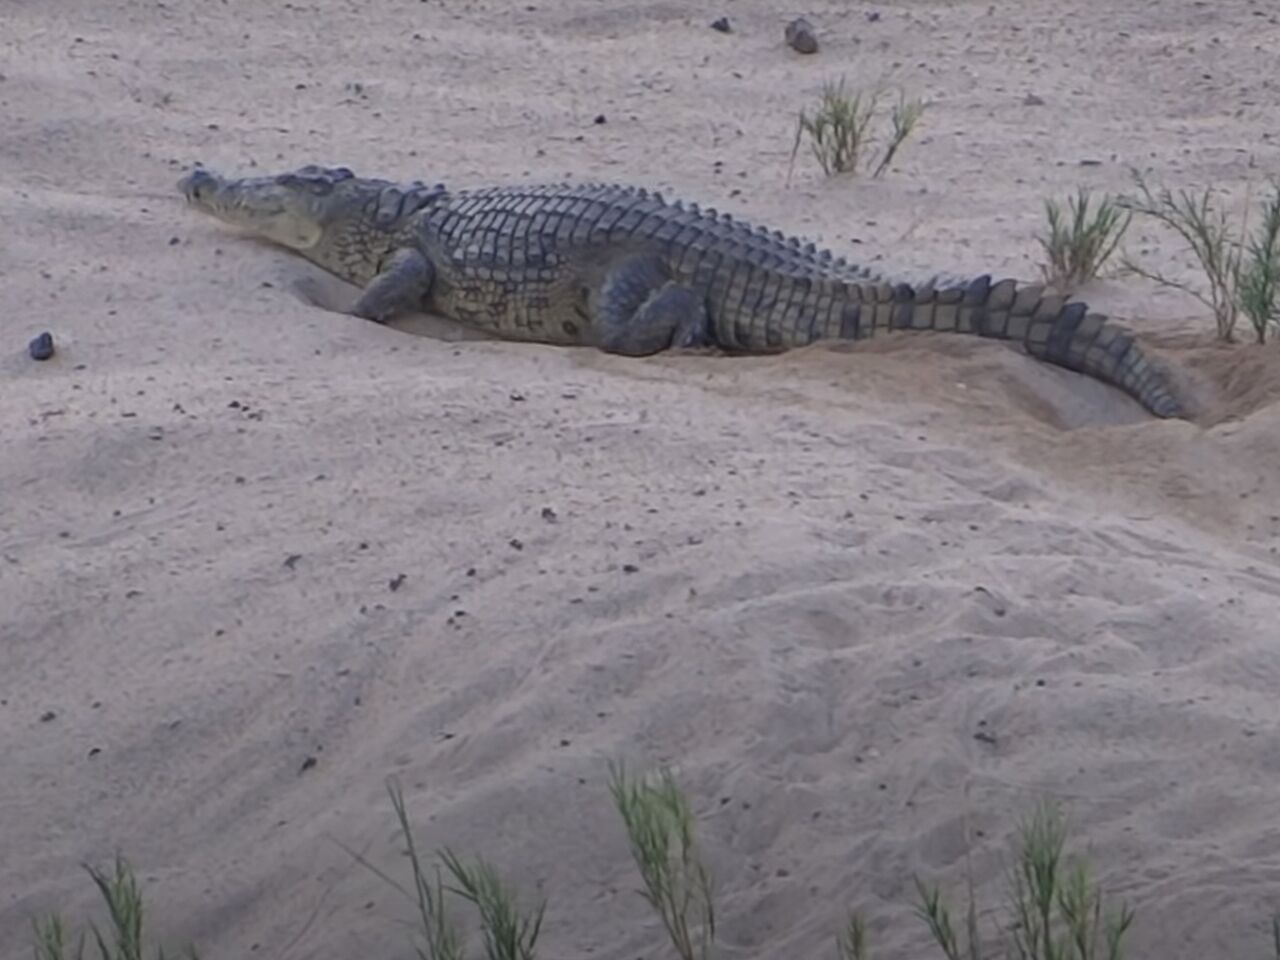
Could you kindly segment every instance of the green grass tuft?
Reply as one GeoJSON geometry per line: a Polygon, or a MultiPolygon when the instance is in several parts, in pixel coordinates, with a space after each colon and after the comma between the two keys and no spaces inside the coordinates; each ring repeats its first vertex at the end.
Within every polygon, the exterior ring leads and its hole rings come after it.
{"type": "Polygon", "coordinates": [[[670,772],[664,769],[656,780],[628,780],[622,765],[611,765],[611,793],[628,835],[632,853],[646,886],[642,894],[658,913],[677,953],[682,960],[707,960],[711,957],[715,930],[711,874],[699,857],[693,835],[694,818],[687,798],[675,783],[670,772]]]}
{"type": "Polygon", "coordinates": [[[1263,219],[1256,234],[1249,238],[1247,246],[1248,255],[1237,277],[1237,298],[1240,308],[1250,320],[1258,343],[1264,343],[1270,332],[1280,328],[1280,180],[1274,184],[1274,193],[1264,206],[1263,219]]]}
{"type": "MultiPolygon", "coordinates": [[[[1102,892],[1090,879],[1084,862],[1064,860],[1067,825],[1054,805],[1042,804],[1021,826],[1016,862],[1009,875],[1010,934],[1004,945],[1006,954],[1022,960],[1121,960],[1123,940],[1134,919],[1134,913],[1122,904],[1118,912],[1104,912],[1102,892]]],[[[977,912],[971,888],[966,923],[966,935],[963,949],[948,908],[937,887],[930,888],[916,878],[920,902],[916,909],[948,960],[981,960],[983,955],[977,928],[977,912]]]]}
{"type": "Polygon", "coordinates": [[[536,943],[545,914],[546,900],[542,901],[532,915],[526,915],[519,909],[514,892],[502,880],[494,868],[478,858],[470,868],[446,847],[439,855],[459,886],[449,889],[477,907],[479,913],[488,960],[534,960],[536,943]]]}
{"type": "MultiPolygon", "coordinates": [[[[113,873],[109,874],[90,865],[84,865],[105,902],[111,922],[110,934],[104,934],[95,923],[89,924],[101,960],[144,960],[144,912],[143,899],[131,866],[123,857],[117,856],[113,873]]],[[[35,960],[82,960],[87,935],[82,931],[74,950],[69,952],[67,929],[60,915],[55,913],[41,920],[33,920],[35,960]]],[[[188,951],[192,960],[198,960],[198,954],[193,946],[188,951]]],[[[157,949],[157,960],[165,960],[163,947],[157,949]]]]}
{"type": "MultiPolygon", "coordinates": [[[[846,91],[845,81],[843,77],[836,83],[824,83],[819,105],[812,115],[802,109],[798,116],[788,175],[788,181],[799,149],[806,136],[814,156],[826,176],[856,173],[872,142],[870,130],[882,93],[878,90],[868,95],[861,91],[850,93],[846,91]]],[[[879,162],[871,175],[878,178],[889,166],[901,146],[916,128],[925,109],[922,100],[909,100],[902,92],[891,114],[892,132],[879,162]]]]}
{"type": "Polygon", "coordinates": [[[439,860],[458,886],[445,887],[439,863],[434,870],[434,883],[430,880],[414,837],[400,785],[394,778],[389,778],[387,787],[405,843],[414,883],[413,894],[361,855],[343,846],[359,862],[414,902],[418,912],[420,943],[415,941],[414,948],[420,960],[465,960],[464,939],[446,909],[446,891],[472,904],[477,910],[488,960],[535,960],[535,949],[545,913],[546,901],[541,902],[532,914],[526,914],[519,907],[515,894],[493,867],[479,858],[470,867],[447,847],[437,853],[439,860]]]}
{"type": "MultiPolygon", "coordinates": [[[[1054,804],[1041,804],[1020,826],[1013,867],[1008,871],[1008,925],[993,932],[1000,953],[983,952],[972,880],[961,933],[953,913],[938,888],[915,878],[918,900],[915,910],[948,960],[982,960],[1002,956],[1019,960],[1123,960],[1124,940],[1136,916],[1125,904],[1117,910],[1104,909],[1104,898],[1083,860],[1066,856],[1067,825],[1054,804]]],[[[711,878],[697,851],[693,833],[694,817],[687,797],[664,768],[656,777],[629,779],[620,765],[611,765],[610,789],[645,885],[642,895],[659,914],[679,960],[710,960],[716,927],[711,878]]],[[[352,855],[417,904],[423,943],[413,945],[420,960],[466,960],[468,955],[456,927],[445,911],[446,892],[474,905],[478,913],[488,960],[533,960],[546,906],[545,900],[532,912],[521,911],[514,892],[493,868],[480,859],[470,866],[446,848],[438,857],[457,885],[445,887],[438,864],[431,882],[414,839],[400,786],[391,778],[388,787],[410,861],[415,889],[412,893],[357,854],[352,855]]],[[[144,913],[141,893],[128,862],[118,857],[113,875],[87,867],[109,910],[113,935],[109,937],[91,925],[100,960],[144,960],[144,913]]],[[[35,960],[82,960],[86,942],[83,932],[73,948],[60,915],[33,921],[35,960]]],[[[865,921],[853,911],[835,938],[838,960],[870,960],[865,921]]],[[[1280,915],[1271,921],[1275,960],[1280,960],[1280,915]]],[[[200,960],[194,948],[189,950],[192,960],[200,960]]]]}
{"type": "Polygon", "coordinates": [[[1130,271],[1162,285],[1184,291],[1208,306],[1213,312],[1219,338],[1229,342],[1235,340],[1235,331],[1241,311],[1251,320],[1258,343],[1263,343],[1280,322],[1280,181],[1275,182],[1273,196],[1264,207],[1262,225],[1252,237],[1247,232],[1248,204],[1247,199],[1239,233],[1231,230],[1226,213],[1216,207],[1208,187],[1198,197],[1183,189],[1175,196],[1167,187],[1153,193],[1137,169],[1131,172],[1142,196],[1123,199],[1124,205],[1173,229],[1193,251],[1208,282],[1208,291],[1172,279],[1156,271],[1148,270],[1126,256],[1124,265],[1130,271]]]}
{"type": "Polygon", "coordinates": [[[1094,278],[1113,253],[1132,219],[1132,212],[1124,213],[1109,196],[1104,196],[1092,214],[1089,209],[1091,195],[1083,188],[1077,191],[1076,197],[1068,200],[1070,224],[1065,221],[1061,207],[1054,200],[1046,199],[1045,204],[1048,233],[1037,238],[1049,259],[1040,268],[1047,282],[1064,290],[1094,278]]]}
{"type": "Polygon", "coordinates": [[[915,881],[919,900],[916,910],[917,915],[924,921],[935,940],[941,948],[947,960],[981,960],[980,942],[977,927],[976,901],[971,887],[968,907],[966,914],[964,946],[952,920],[950,908],[943,899],[938,885],[930,888],[917,877],[915,881]]]}
{"type": "Polygon", "coordinates": [[[865,922],[857,912],[851,912],[846,922],[845,927],[837,937],[837,949],[839,960],[868,960],[870,955],[866,945],[866,931],[865,922]]]}
{"type": "Polygon", "coordinates": [[[434,886],[423,867],[408,818],[402,790],[397,781],[388,780],[387,787],[406,846],[406,855],[409,859],[414,883],[414,898],[421,927],[422,944],[415,943],[414,948],[421,960],[462,960],[465,956],[462,937],[446,911],[443,883],[440,868],[436,868],[434,886]]]}

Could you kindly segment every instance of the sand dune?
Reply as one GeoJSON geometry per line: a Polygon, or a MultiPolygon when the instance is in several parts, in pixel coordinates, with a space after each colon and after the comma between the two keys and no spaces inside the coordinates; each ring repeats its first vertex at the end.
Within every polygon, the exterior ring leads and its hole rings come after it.
{"type": "MultiPolygon", "coordinates": [[[[866,911],[880,959],[933,955],[910,909],[913,871],[960,891],[968,857],[986,903],[995,903],[1014,822],[1041,796],[1061,798],[1105,883],[1137,907],[1136,957],[1264,956],[1279,892],[1280,353],[1212,342],[1212,320],[1196,302],[1135,280],[1101,279],[1085,291],[1094,306],[1122,317],[1183,371],[1200,408],[1194,421],[1154,421],[1119,392],[982,340],[928,335],[754,359],[667,356],[635,361],[584,350],[463,340],[426,317],[380,327],[316,307],[352,292],[289,254],[247,240],[185,209],[173,183],[192,162],[243,171],[343,162],[364,173],[466,184],[572,176],[645,182],[913,274],[935,270],[1034,277],[1042,199],[1083,185],[1122,190],[1131,164],[1176,187],[1219,183],[1234,196],[1277,166],[1276,16],[1258,3],[1120,5],[1083,0],[782,8],[751,0],[716,7],[650,2],[208,3],[5,2],[0,23],[0,665],[0,959],[27,957],[32,912],[97,907],[82,866],[122,851],[139,867],[158,939],[214,957],[407,957],[407,906],[338,845],[401,871],[383,778],[399,775],[423,841],[483,855],[549,899],[545,956],[612,960],[669,955],[644,902],[606,788],[607,760],[673,765],[694,801],[720,895],[724,957],[824,957],[848,906],[866,911]],[[794,113],[841,73],[861,84],[887,78],[932,101],[921,133],[885,178],[825,181],[803,155],[785,188],[794,113]],[[782,24],[801,11],[818,26],[823,50],[803,58],[781,46],[782,24]],[[37,365],[23,345],[47,328],[60,352],[37,365]]],[[[1173,276],[1196,278],[1182,250],[1141,222],[1127,246],[1173,276]]]]}

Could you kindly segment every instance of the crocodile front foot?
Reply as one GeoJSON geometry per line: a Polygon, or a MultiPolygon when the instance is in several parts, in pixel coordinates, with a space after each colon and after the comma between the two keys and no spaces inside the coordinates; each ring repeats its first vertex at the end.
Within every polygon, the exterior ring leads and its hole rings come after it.
{"type": "Polygon", "coordinates": [[[383,324],[396,312],[421,308],[434,280],[435,270],[428,258],[415,248],[402,248],[392,255],[378,274],[367,286],[350,311],[352,315],[383,324]]]}

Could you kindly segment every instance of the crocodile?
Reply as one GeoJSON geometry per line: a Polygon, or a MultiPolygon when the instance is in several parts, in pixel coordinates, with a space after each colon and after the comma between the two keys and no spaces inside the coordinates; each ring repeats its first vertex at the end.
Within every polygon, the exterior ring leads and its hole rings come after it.
{"type": "Polygon", "coordinates": [[[488,186],[456,190],[422,181],[402,182],[356,176],[349,167],[309,165],[270,176],[227,178],[198,165],[177,183],[190,205],[229,225],[240,227],[294,251],[362,290],[349,313],[380,324],[405,311],[426,311],[504,339],[593,347],[638,358],[665,350],[718,350],[730,354],[774,353],[830,339],[856,340],[895,330],[956,332],[1018,343],[1032,357],[1100,380],[1124,391],[1160,419],[1186,416],[1168,376],[1124,326],[1045,286],[983,275],[963,281],[935,277],[917,285],[886,276],[792,236],[637,186],[597,182],[488,186]]]}

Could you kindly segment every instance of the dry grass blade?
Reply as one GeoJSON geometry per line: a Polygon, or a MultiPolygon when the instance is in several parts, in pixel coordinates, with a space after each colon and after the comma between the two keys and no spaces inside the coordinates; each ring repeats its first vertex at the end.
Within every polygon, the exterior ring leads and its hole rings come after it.
{"type": "Polygon", "coordinates": [[[1071,286],[1094,278],[1114,252],[1132,219],[1132,212],[1123,213],[1110,197],[1104,197],[1092,213],[1089,209],[1091,196],[1087,190],[1079,189],[1075,198],[1068,200],[1071,217],[1069,224],[1065,223],[1061,207],[1053,200],[1044,201],[1049,233],[1037,237],[1049,260],[1040,267],[1047,282],[1065,290],[1071,286]]]}
{"type": "Polygon", "coordinates": [[[410,861],[414,882],[415,897],[424,945],[414,947],[421,960],[461,960],[464,956],[461,936],[446,914],[443,885],[440,872],[437,867],[435,886],[428,880],[415,844],[403,797],[403,792],[396,780],[388,780],[388,789],[406,845],[406,853],[410,861]]]}
{"type": "Polygon", "coordinates": [[[386,784],[406,846],[405,854],[409,859],[414,880],[414,892],[410,891],[358,852],[339,841],[334,841],[350,856],[416,905],[423,944],[413,943],[415,952],[421,960],[463,960],[465,955],[460,934],[446,913],[440,871],[436,870],[436,881],[434,888],[427,878],[408,818],[402,790],[396,778],[389,777],[386,784]]]}
{"type": "Polygon", "coordinates": [[[656,782],[629,781],[622,766],[611,764],[611,792],[626,829],[632,852],[645,884],[644,897],[658,913],[681,960],[707,960],[712,954],[715,926],[710,873],[699,858],[693,838],[693,816],[687,799],[677,786],[669,771],[664,770],[656,782]],[[695,934],[690,915],[701,929],[695,934]]]}
{"type": "Polygon", "coordinates": [[[880,162],[873,173],[873,177],[879,177],[889,166],[901,145],[914,131],[924,112],[924,103],[919,99],[908,101],[904,93],[900,93],[899,100],[892,113],[893,134],[880,162]]]}
{"type": "MultiPolygon", "coordinates": [[[[455,854],[447,848],[437,854],[458,885],[447,890],[475,905],[479,914],[488,957],[492,960],[534,960],[536,942],[540,932],[546,905],[545,900],[531,917],[522,914],[511,891],[505,886],[494,869],[482,861],[469,867],[455,854]]],[[[414,880],[414,890],[412,894],[360,854],[343,846],[357,860],[390,885],[414,901],[417,907],[423,945],[413,944],[420,960],[464,960],[463,937],[446,912],[445,889],[440,868],[436,867],[434,883],[428,878],[414,838],[401,788],[395,778],[388,778],[387,786],[405,842],[414,880]]]]}

